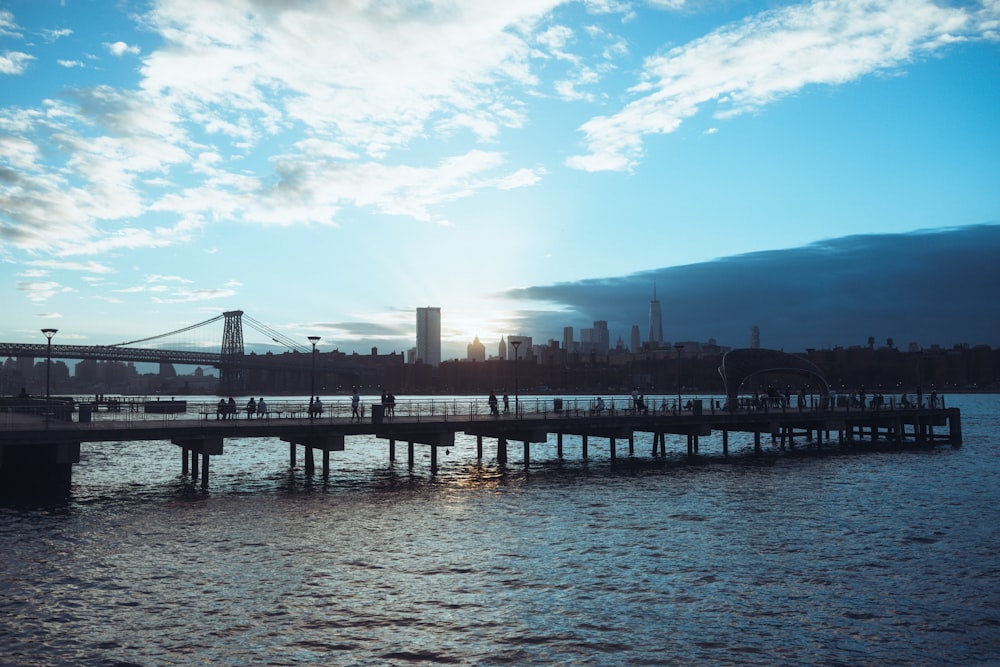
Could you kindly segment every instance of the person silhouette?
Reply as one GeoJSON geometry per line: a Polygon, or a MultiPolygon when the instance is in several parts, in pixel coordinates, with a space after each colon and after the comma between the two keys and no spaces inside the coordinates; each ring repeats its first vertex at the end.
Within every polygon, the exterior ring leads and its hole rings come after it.
{"type": "Polygon", "coordinates": [[[358,391],[356,387],[354,387],[351,401],[352,409],[352,414],[351,421],[353,422],[356,417],[359,423],[362,421],[361,416],[359,411],[360,401],[360,397],[358,391]]]}

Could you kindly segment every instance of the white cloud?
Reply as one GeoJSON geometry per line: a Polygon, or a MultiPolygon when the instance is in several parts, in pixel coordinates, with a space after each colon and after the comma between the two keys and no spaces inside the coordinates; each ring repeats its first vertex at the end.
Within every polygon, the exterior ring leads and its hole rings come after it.
{"type": "Polygon", "coordinates": [[[218,289],[180,290],[170,290],[171,296],[166,298],[154,296],[151,301],[160,304],[169,304],[188,303],[213,300],[237,295],[237,290],[226,288],[216,288],[218,289]]]}
{"type": "Polygon", "coordinates": [[[68,28],[62,29],[45,29],[41,31],[41,33],[44,39],[49,42],[53,42],[63,37],[69,36],[73,34],[73,30],[68,28]]]}
{"type": "Polygon", "coordinates": [[[536,83],[527,66],[531,51],[518,30],[540,19],[558,0],[518,0],[502,3],[431,4],[402,8],[390,4],[362,9],[345,3],[319,2],[309,12],[290,6],[234,0],[226,3],[180,2],[158,6],[149,19],[171,44],[144,59],[145,89],[164,92],[179,107],[201,110],[207,117],[241,109],[276,132],[284,122],[299,122],[321,134],[334,134],[345,145],[378,157],[420,135],[435,116],[487,111],[491,123],[504,126],[506,102],[490,86],[505,81],[527,86],[536,83]]]}
{"type": "Polygon", "coordinates": [[[622,14],[625,21],[631,20],[635,17],[635,13],[632,7],[632,3],[626,0],[585,0],[584,3],[588,12],[592,14],[622,14]]]}
{"type": "Polygon", "coordinates": [[[28,65],[35,57],[29,54],[21,52],[8,50],[0,54],[0,74],[19,75],[24,73],[28,65]]]}
{"type": "Polygon", "coordinates": [[[431,167],[393,166],[373,162],[355,165],[307,165],[296,158],[277,168],[284,176],[282,182],[261,197],[257,195],[247,202],[246,219],[278,225],[295,219],[316,222],[328,222],[339,208],[349,205],[360,208],[368,208],[383,214],[407,216],[422,221],[437,221],[431,210],[435,205],[464,198],[482,189],[510,188],[512,183],[528,185],[538,180],[540,173],[532,170],[520,170],[514,174],[496,173],[505,164],[501,153],[475,150],[462,155],[448,157],[431,167]]]}
{"type": "Polygon", "coordinates": [[[138,55],[140,52],[140,48],[135,45],[130,45],[122,41],[117,41],[112,43],[105,43],[104,46],[111,54],[117,57],[121,57],[125,55],[138,55]]]}
{"type": "Polygon", "coordinates": [[[181,276],[171,275],[152,274],[147,277],[147,283],[151,284],[160,283],[176,283],[189,284],[194,282],[181,276]]]}
{"type": "MultiPolygon", "coordinates": [[[[272,224],[334,223],[339,212],[349,206],[439,223],[432,208],[483,189],[528,186],[540,178],[542,170],[507,168],[499,154],[460,150],[432,165],[379,164],[389,153],[432,135],[493,143],[504,128],[519,128],[526,122],[523,104],[503,89],[538,84],[530,71],[532,29],[560,0],[515,0],[506,3],[391,5],[362,11],[332,0],[319,0],[308,7],[246,0],[179,0],[155,4],[142,23],[160,32],[165,47],[143,56],[140,87],[130,90],[102,86],[74,90],[29,113],[0,109],[1,148],[12,179],[0,192],[0,203],[7,217],[0,221],[0,238],[28,251],[46,249],[61,258],[185,242],[200,226],[222,219],[272,224]],[[267,142],[279,136],[294,138],[282,151],[267,142]],[[270,163],[275,172],[259,171],[259,165],[270,163]],[[42,154],[57,158],[43,165],[42,154]]],[[[139,54],[139,47],[122,41],[104,44],[113,55],[139,54]]],[[[552,46],[563,44],[572,34],[558,28],[546,36],[552,46]]]]}
{"type": "Polygon", "coordinates": [[[25,293],[26,297],[31,301],[36,302],[42,302],[47,300],[56,295],[61,289],[60,283],[51,281],[23,281],[17,283],[17,289],[25,293]]]}
{"type": "Polygon", "coordinates": [[[658,8],[673,10],[678,10],[684,8],[687,4],[687,0],[647,0],[651,6],[658,8]]]}
{"type": "Polygon", "coordinates": [[[818,1],[767,12],[646,60],[644,81],[632,89],[637,98],[616,114],[593,118],[582,125],[589,153],[568,158],[567,165],[582,170],[627,170],[634,166],[642,154],[642,138],[647,135],[673,132],[705,104],[714,100],[723,108],[720,117],[746,113],[812,84],[841,84],[878,71],[901,66],[921,54],[933,52],[964,37],[983,37],[1000,14],[996,8],[975,14],[958,7],[943,7],[926,0],[870,0],[863,2],[818,1]]]}
{"type": "Polygon", "coordinates": [[[20,27],[16,24],[13,13],[11,11],[4,9],[0,9],[0,37],[7,37],[20,38],[21,36],[19,31],[20,27]]]}
{"type": "Polygon", "coordinates": [[[0,156],[12,167],[17,170],[32,170],[38,167],[41,155],[41,151],[36,143],[25,138],[11,135],[0,134],[0,156]]]}
{"type": "Polygon", "coordinates": [[[33,260],[25,263],[28,265],[50,270],[55,270],[76,271],[97,274],[103,274],[115,272],[114,270],[106,265],[95,261],[85,262],[74,262],[58,260],[33,260]]]}

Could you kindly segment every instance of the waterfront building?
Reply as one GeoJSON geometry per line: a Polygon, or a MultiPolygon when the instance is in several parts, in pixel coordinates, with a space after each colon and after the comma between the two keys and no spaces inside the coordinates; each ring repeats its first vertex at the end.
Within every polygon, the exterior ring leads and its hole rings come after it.
{"type": "Polygon", "coordinates": [[[640,330],[638,325],[634,324],[631,329],[631,334],[629,350],[634,354],[640,353],[641,345],[640,330]]]}
{"type": "Polygon", "coordinates": [[[436,367],[441,363],[441,311],[440,307],[425,307],[416,309],[416,325],[417,359],[423,363],[436,367]]]}

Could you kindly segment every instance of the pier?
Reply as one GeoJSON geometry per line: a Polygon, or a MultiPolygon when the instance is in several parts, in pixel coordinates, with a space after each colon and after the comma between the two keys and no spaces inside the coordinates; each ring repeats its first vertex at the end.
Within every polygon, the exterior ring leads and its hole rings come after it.
{"type": "MultiPolygon", "coordinates": [[[[300,448],[306,475],[317,473],[316,452],[320,455],[319,474],[329,476],[332,454],[351,446],[370,446],[372,437],[387,444],[389,461],[397,459],[397,444],[406,443],[407,465],[413,467],[415,446],[429,447],[432,474],[438,467],[438,449],[454,447],[456,433],[475,437],[477,458],[482,459],[489,446],[495,447],[496,462],[507,464],[509,446],[521,444],[523,465],[531,465],[531,446],[555,437],[557,458],[565,457],[565,440],[573,437],[583,458],[589,457],[591,447],[606,446],[609,458],[644,456],[636,451],[636,434],[650,434],[653,445],[649,455],[667,457],[667,435],[682,436],[687,446],[678,453],[692,460],[708,452],[729,458],[732,434],[750,434],[756,455],[763,453],[764,439],[779,449],[802,447],[899,448],[962,444],[961,415],[956,407],[899,405],[893,401],[881,407],[829,405],[827,401],[773,406],[732,404],[732,409],[721,409],[719,400],[690,399],[683,409],[663,403],[661,409],[595,409],[591,403],[551,398],[520,399],[518,413],[492,415],[482,398],[444,402],[421,400],[400,401],[387,416],[384,405],[369,405],[361,422],[350,418],[349,401],[326,406],[322,415],[311,418],[303,406],[275,402],[268,414],[251,418],[239,413],[230,419],[217,418],[214,403],[190,406],[183,414],[162,411],[93,413],[82,404],[75,411],[61,403],[57,409],[20,411],[0,406],[0,491],[8,494],[69,491],[73,465],[80,461],[81,443],[110,443],[126,441],[168,441],[179,447],[179,472],[205,488],[209,487],[211,459],[224,454],[227,438],[276,438],[288,444],[289,465],[295,468],[300,448]]],[[[618,398],[619,405],[630,405],[627,398],[618,398]]]]}

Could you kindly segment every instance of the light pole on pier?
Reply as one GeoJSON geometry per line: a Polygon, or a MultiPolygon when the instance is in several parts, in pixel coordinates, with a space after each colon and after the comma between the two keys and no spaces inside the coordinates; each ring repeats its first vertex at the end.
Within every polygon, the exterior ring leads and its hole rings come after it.
{"type": "Polygon", "coordinates": [[[321,337],[313,335],[308,337],[308,339],[312,345],[311,368],[311,381],[310,404],[309,414],[311,419],[314,415],[313,406],[313,402],[315,398],[315,377],[316,355],[316,346],[321,337]]]}
{"type": "Polygon", "coordinates": [[[514,348],[515,353],[514,364],[514,370],[515,380],[514,384],[515,388],[515,414],[516,418],[520,418],[519,409],[519,393],[518,370],[518,351],[522,341],[511,341],[511,344],[514,348]]]}
{"type": "Polygon", "coordinates": [[[677,352],[676,385],[677,383],[677,410],[679,414],[681,411],[681,374],[680,370],[681,362],[681,353],[684,347],[684,344],[675,344],[674,347],[677,352]]]}
{"type": "Polygon", "coordinates": [[[51,367],[51,341],[58,330],[53,328],[45,328],[40,331],[47,337],[47,352],[46,375],[46,402],[45,406],[46,416],[46,426],[48,423],[49,417],[50,389],[51,367]]]}

